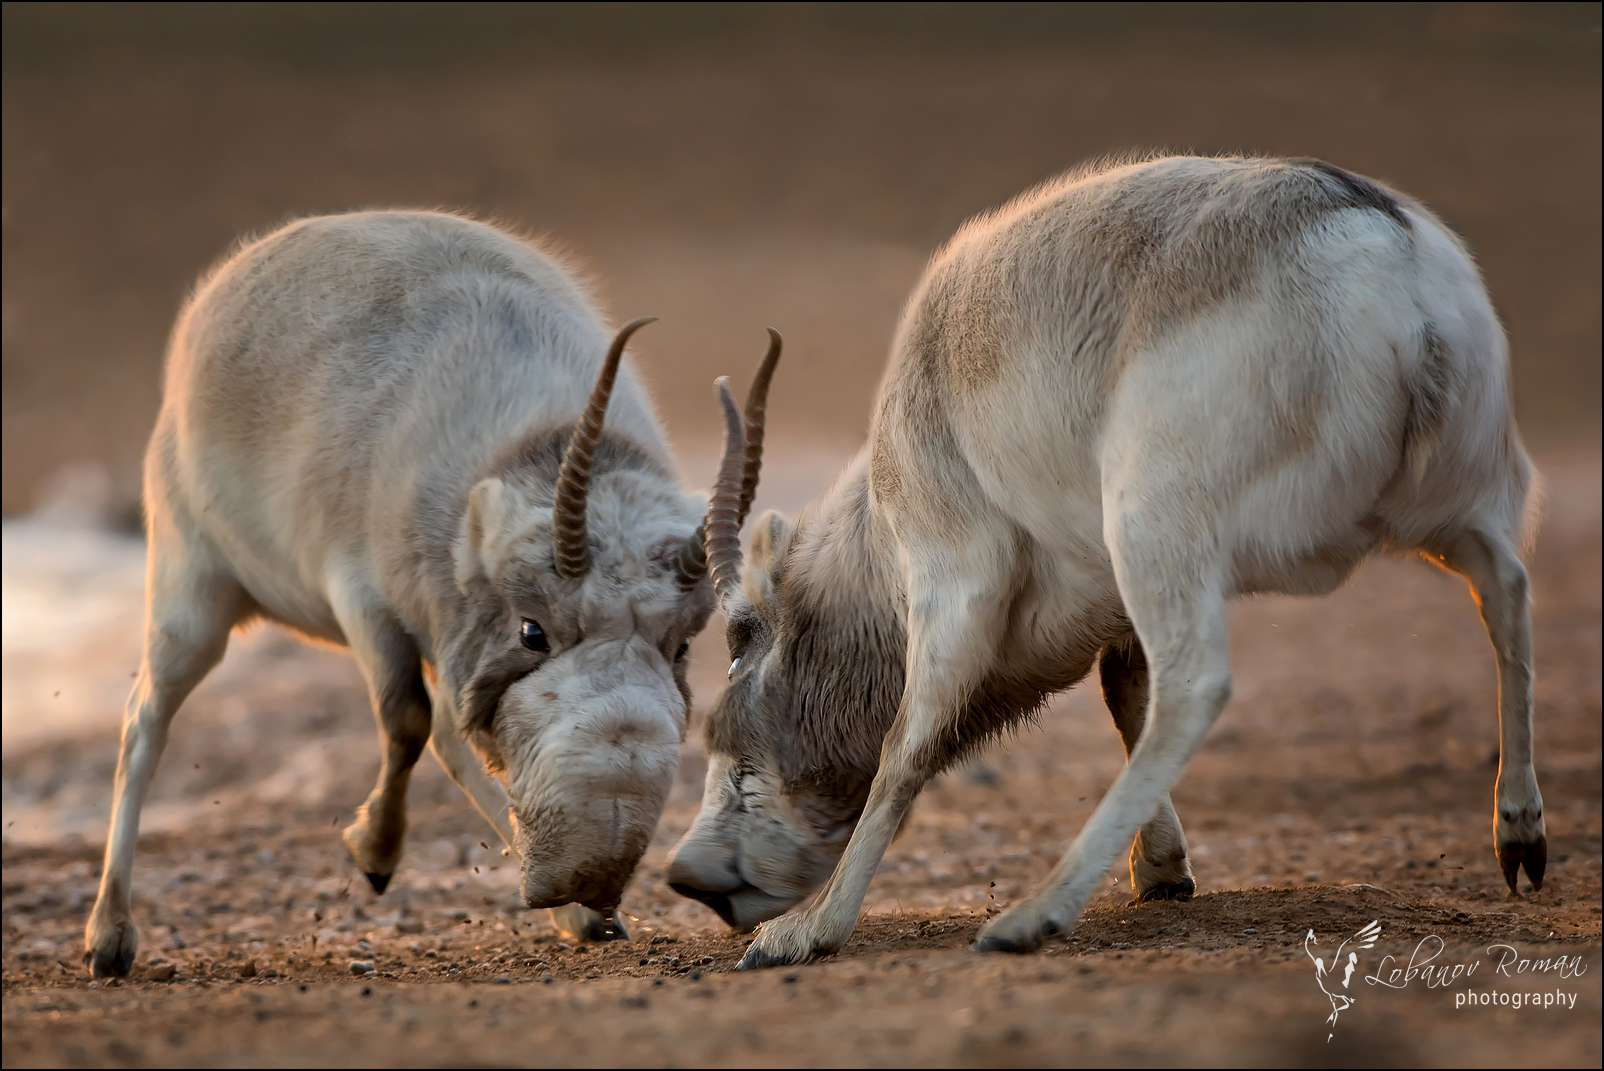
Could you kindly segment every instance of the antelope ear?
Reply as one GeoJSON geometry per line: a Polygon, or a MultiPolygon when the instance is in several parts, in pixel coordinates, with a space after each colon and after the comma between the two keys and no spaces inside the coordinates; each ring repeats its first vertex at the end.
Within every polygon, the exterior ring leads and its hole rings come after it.
{"type": "Polygon", "coordinates": [[[507,510],[508,491],[500,478],[490,477],[475,485],[470,492],[454,550],[455,578],[459,589],[466,592],[477,583],[492,579],[495,563],[491,558],[489,543],[494,533],[501,529],[507,510]]]}
{"type": "Polygon", "coordinates": [[[750,556],[743,570],[743,590],[749,602],[756,607],[773,600],[774,588],[772,573],[775,565],[783,559],[794,531],[790,522],[777,511],[767,510],[754,521],[750,556]]]}

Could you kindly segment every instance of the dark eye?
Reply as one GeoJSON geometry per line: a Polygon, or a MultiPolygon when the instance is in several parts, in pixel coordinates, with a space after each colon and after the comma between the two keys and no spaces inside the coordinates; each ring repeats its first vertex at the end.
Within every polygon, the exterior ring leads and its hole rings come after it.
{"type": "Polygon", "coordinates": [[[676,661],[682,661],[687,656],[690,646],[689,641],[683,641],[679,646],[674,657],[676,661]]]}
{"type": "Polygon", "coordinates": [[[523,619],[520,634],[520,638],[523,646],[531,651],[542,652],[549,651],[549,643],[542,627],[536,622],[530,619],[523,619]]]}

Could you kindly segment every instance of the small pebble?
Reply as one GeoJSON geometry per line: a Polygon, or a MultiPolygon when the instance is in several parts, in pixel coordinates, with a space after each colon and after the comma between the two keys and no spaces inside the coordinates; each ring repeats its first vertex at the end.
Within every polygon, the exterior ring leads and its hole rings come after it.
{"type": "Polygon", "coordinates": [[[502,974],[497,976],[492,980],[494,984],[510,984],[514,981],[511,976],[507,974],[502,974]]]}
{"type": "Polygon", "coordinates": [[[1241,931],[1239,935],[1246,936],[1255,935],[1259,932],[1257,928],[1253,927],[1249,927],[1241,931]]]}
{"type": "Polygon", "coordinates": [[[374,971],[375,967],[374,961],[368,960],[352,960],[349,965],[350,974],[357,976],[365,975],[374,971]]]}
{"type": "Polygon", "coordinates": [[[169,982],[174,978],[177,972],[177,967],[170,963],[150,966],[146,973],[146,978],[151,981],[158,982],[169,982]]]}

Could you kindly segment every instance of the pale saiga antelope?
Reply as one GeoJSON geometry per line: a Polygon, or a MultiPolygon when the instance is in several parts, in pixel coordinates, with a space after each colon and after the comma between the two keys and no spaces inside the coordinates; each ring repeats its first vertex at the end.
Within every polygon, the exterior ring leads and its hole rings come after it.
{"type": "Polygon", "coordinates": [[[672,857],[669,881],[741,929],[763,924],[742,965],[792,964],[839,949],[851,932],[875,868],[923,784],[939,771],[1098,666],[1129,763],[1035,895],[985,924],[977,948],[1024,952],[1073,926],[1106,870],[1127,845],[1140,898],[1189,897],[1195,888],[1184,835],[1167,793],[1231,694],[1225,603],[1242,593],[1328,594],[1373,551],[1413,552],[1468,578],[1498,659],[1501,760],[1495,791],[1495,850],[1512,891],[1520,868],[1540,888],[1546,859],[1543,812],[1532,764],[1532,680],[1527,575],[1518,552],[1532,471],[1511,415],[1507,342],[1463,244],[1421,204],[1331,165],[1309,160],[1164,158],[1091,170],[1051,182],[964,227],[931,262],[901,318],[867,444],[831,491],[791,523],[772,513],[758,519],[744,570],[739,541],[744,430],[725,391],[727,463],[714,494],[707,535],[714,584],[728,622],[732,682],[705,726],[710,763],[702,809],[672,857]],[[824,882],[813,904],[780,917],[824,882]]]}
{"type": "Polygon", "coordinates": [[[702,499],[681,489],[661,427],[623,349],[642,319],[611,335],[581,284],[550,255],[495,228],[450,214],[371,212],[300,220],[243,247],[202,281],[178,319],[168,354],[164,398],[144,467],[149,553],[144,657],[126,713],[104,873],[87,930],[86,956],[95,975],[126,975],[138,949],[129,907],[131,870],[142,803],[179,704],[221,657],[233,627],[261,618],[351,649],[367,681],[384,751],[379,781],[343,837],[356,864],[382,893],[401,858],[407,780],[426,743],[521,862],[521,895],[530,906],[558,908],[557,925],[576,936],[623,937],[614,909],[670,791],[687,720],[686,650],[714,606],[699,527],[702,499]]]}

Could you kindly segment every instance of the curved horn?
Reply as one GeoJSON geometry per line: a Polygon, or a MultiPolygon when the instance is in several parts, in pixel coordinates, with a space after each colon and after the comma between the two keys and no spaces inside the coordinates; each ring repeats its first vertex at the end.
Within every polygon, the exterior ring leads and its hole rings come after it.
{"type": "Polygon", "coordinates": [[[771,327],[767,329],[770,339],[769,348],[749,388],[744,414],[745,458],[737,525],[743,525],[748,513],[759,481],[766,416],[766,406],[769,387],[782,349],[782,339],[779,333],[771,327]]]}
{"type": "Polygon", "coordinates": [[[559,575],[570,578],[581,578],[590,570],[591,560],[586,524],[586,504],[595,451],[622,356],[629,338],[640,328],[656,320],[654,316],[632,321],[619,330],[610,347],[589,398],[584,412],[574,431],[563,457],[556,484],[553,511],[553,535],[556,567],[559,575]]]}
{"type": "MultiPolygon", "coordinates": [[[[741,561],[738,538],[754,497],[760,473],[768,390],[782,347],[782,338],[774,328],[767,328],[771,344],[749,388],[743,420],[744,456],[739,496],[734,525],[736,539],[731,575],[737,578],[741,561]]],[[[678,563],[682,583],[689,587],[698,582],[708,571],[708,535],[714,504],[710,502],[708,518],[683,548],[678,563]]],[[[727,428],[725,454],[721,464],[718,486],[723,488],[732,457],[730,436],[727,428]]],[[[728,387],[720,387],[721,402],[728,387]]],[[[722,599],[723,589],[718,590],[722,599]]]]}
{"type": "Polygon", "coordinates": [[[706,552],[716,594],[721,602],[739,586],[742,555],[739,536],[744,446],[743,421],[729,388],[729,377],[721,377],[715,382],[725,421],[725,439],[723,456],[704,524],[706,552]]]}

